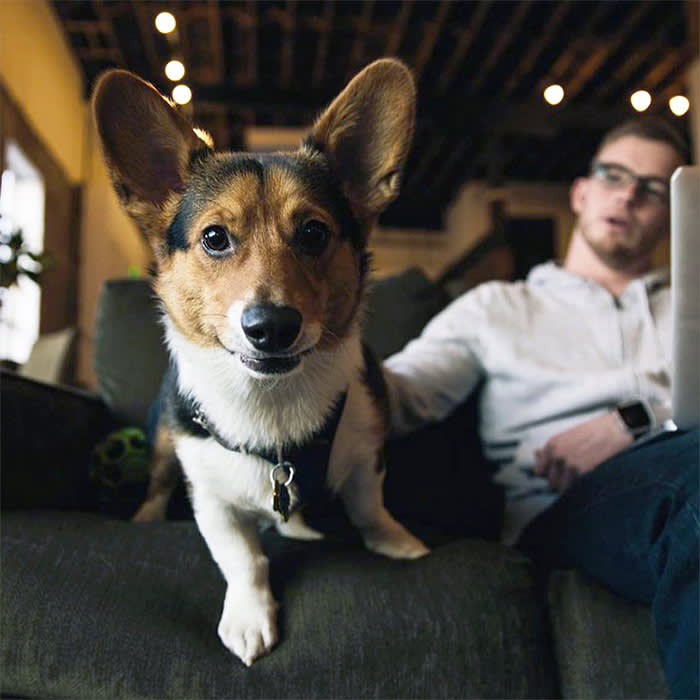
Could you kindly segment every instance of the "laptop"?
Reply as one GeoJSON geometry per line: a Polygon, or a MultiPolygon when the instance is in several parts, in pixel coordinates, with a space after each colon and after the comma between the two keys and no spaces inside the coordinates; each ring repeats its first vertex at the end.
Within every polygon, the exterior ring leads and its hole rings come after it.
{"type": "Polygon", "coordinates": [[[673,422],[679,430],[687,430],[700,426],[700,166],[683,166],[676,170],[671,179],[671,264],[672,334],[672,368],[671,381],[673,422]]]}
{"type": "Polygon", "coordinates": [[[632,449],[671,432],[696,428],[700,425],[700,166],[682,166],[675,171],[671,179],[670,189],[672,347],[671,370],[671,419],[634,442],[632,449]]]}

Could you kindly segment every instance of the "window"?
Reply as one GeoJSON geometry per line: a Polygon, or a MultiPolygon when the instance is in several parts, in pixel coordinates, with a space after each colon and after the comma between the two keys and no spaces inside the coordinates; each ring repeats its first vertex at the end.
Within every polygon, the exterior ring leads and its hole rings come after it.
{"type": "MultiPolygon", "coordinates": [[[[30,251],[38,253],[43,250],[46,194],[45,182],[40,172],[14,140],[8,139],[5,143],[4,163],[5,167],[0,184],[0,232],[5,236],[18,229],[22,231],[24,244],[30,251]]],[[[39,334],[41,306],[41,291],[39,285],[24,276],[20,276],[16,285],[0,290],[0,357],[21,364],[26,361],[39,334]]]]}

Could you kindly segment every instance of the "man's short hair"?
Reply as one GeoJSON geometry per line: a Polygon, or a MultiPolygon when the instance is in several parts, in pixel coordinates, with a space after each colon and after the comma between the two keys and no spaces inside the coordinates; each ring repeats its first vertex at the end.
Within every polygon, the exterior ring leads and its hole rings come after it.
{"type": "Polygon", "coordinates": [[[680,130],[663,118],[654,116],[632,118],[624,122],[606,133],[600,143],[593,158],[594,162],[600,153],[607,145],[627,136],[635,136],[640,138],[662,142],[672,147],[679,155],[683,164],[689,164],[692,159],[688,141],[680,130]]]}

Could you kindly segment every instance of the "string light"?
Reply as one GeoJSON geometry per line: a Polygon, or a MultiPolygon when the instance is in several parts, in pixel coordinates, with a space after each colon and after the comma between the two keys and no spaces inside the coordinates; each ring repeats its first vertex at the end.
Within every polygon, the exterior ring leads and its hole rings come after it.
{"type": "Polygon", "coordinates": [[[564,90],[561,85],[555,84],[550,85],[544,90],[543,95],[546,102],[553,106],[561,103],[564,97],[564,90]]]}
{"type": "Polygon", "coordinates": [[[688,112],[690,105],[688,98],[682,95],[675,95],[669,99],[669,107],[672,113],[676,116],[682,116],[688,112]]]}
{"type": "Polygon", "coordinates": [[[176,26],[176,21],[174,16],[169,12],[160,12],[155,19],[155,26],[158,31],[164,34],[168,34],[175,30],[176,26]]]}
{"type": "Polygon", "coordinates": [[[172,97],[175,102],[180,105],[185,105],[189,103],[192,98],[192,94],[191,90],[187,85],[183,84],[179,84],[173,88],[172,97]]]}
{"type": "Polygon", "coordinates": [[[175,59],[168,62],[165,67],[165,73],[168,79],[174,82],[180,81],[184,77],[185,73],[185,65],[180,61],[175,59]]]}
{"type": "Polygon", "coordinates": [[[643,112],[651,106],[652,99],[650,93],[645,90],[637,90],[630,97],[631,106],[638,112],[643,112]]]}

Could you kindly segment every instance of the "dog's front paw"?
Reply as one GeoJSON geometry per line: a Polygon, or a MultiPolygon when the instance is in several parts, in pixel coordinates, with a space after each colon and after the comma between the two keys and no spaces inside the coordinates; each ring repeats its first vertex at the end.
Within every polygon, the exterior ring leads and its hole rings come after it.
{"type": "Polygon", "coordinates": [[[430,553],[430,549],[419,539],[413,535],[400,524],[392,519],[373,526],[362,529],[362,536],[366,547],[370,550],[387,557],[399,559],[415,559],[425,556],[430,553]]]}
{"type": "Polygon", "coordinates": [[[255,591],[243,591],[229,587],[227,591],[221,619],[218,628],[219,636],[225,646],[243,661],[249,668],[255,660],[271,651],[278,639],[276,620],[277,605],[269,590],[255,591]]]}
{"type": "Polygon", "coordinates": [[[307,541],[319,540],[324,538],[324,534],[312,528],[304,522],[302,515],[297,511],[290,516],[289,520],[285,522],[280,520],[275,522],[275,526],[278,532],[282,535],[289,538],[307,541]]]}

